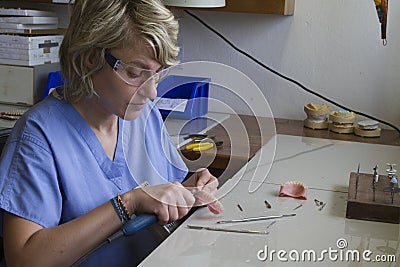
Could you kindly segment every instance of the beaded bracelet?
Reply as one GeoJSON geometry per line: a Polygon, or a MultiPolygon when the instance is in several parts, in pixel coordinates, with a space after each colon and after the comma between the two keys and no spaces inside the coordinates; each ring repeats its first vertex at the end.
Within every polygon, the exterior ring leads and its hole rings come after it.
{"type": "Polygon", "coordinates": [[[121,196],[118,194],[118,195],[110,200],[119,218],[123,224],[130,220],[130,215],[123,203],[122,200],[121,196]]]}
{"type": "Polygon", "coordinates": [[[118,201],[117,203],[116,198],[112,198],[110,201],[112,204],[114,208],[114,209],[118,216],[121,222],[124,223],[124,218],[123,218],[119,208],[118,205],[118,201]]]}
{"type": "Polygon", "coordinates": [[[120,194],[117,195],[117,200],[120,205],[120,207],[121,207],[124,214],[128,219],[129,221],[131,217],[131,216],[129,212],[125,206],[123,202],[120,194]]]}

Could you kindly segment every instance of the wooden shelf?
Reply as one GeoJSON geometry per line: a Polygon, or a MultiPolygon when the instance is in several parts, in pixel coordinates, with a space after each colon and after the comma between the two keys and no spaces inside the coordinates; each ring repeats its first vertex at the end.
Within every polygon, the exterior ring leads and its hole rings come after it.
{"type": "Polygon", "coordinates": [[[52,3],[52,0],[15,0],[13,1],[20,2],[33,2],[48,3],[52,3]]]}
{"type": "MultiPolygon", "coordinates": [[[[269,14],[290,15],[294,15],[295,0],[245,0],[247,1],[239,0],[226,0],[226,6],[219,8],[178,8],[176,9],[205,10],[213,11],[232,12],[250,13],[269,14]]],[[[31,2],[52,3],[52,0],[15,0],[21,2],[31,2]]]]}
{"type": "Polygon", "coordinates": [[[53,0],[14,0],[12,1],[21,2],[29,2],[44,3],[59,4],[63,5],[64,4],[69,4],[67,3],[56,3],[51,1],[53,0]]]}
{"type": "Polygon", "coordinates": [[[190,9],[214,11],[233,12],[250,13],[269,14],[290,15],[294,15],[295,0],[245,0],[247,1],[239,0],[226,0],[226,6],[219,8],[181,8],[184,9],[190,9]]]}

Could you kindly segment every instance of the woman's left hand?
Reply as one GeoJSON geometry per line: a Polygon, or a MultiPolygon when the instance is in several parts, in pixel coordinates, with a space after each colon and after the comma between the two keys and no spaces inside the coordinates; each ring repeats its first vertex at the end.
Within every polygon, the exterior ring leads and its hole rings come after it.
{"type": "Polygon", "coordinates": [[[204,168],[204,169],[197,170],[194,175],[197,179],[196,180],[196,186],[198,190],[202,190],[207,192],[213,195],[216,193],[219,183],[216,177],[211,174],[208,169],[204,168]]]}
{"type": "Polygon", "coordinates": [[[217,190],[218,184],[218,180],[212,175],[210,173],[207,169],[200,169],[195,174],[195,178],[197,178],[196,185],[197,192],[195,194],[196,201],[197,205],[201,206],[203,205],[207,205],[210,211],[215,214],[221,214],[224,210],[222,203],[214,196],[217,190]]]}

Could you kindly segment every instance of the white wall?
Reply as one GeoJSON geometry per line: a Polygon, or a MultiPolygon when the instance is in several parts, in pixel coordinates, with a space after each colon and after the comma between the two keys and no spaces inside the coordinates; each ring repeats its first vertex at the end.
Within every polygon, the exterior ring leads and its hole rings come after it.
{"type": "MultiPolygon", "coordinates": [[[[400,1],[389,1],[389,9],[387,35],[388,45],[383,47],[380,37],[380,28],[373,0],[296,0],[295,14],[291,16],[284,16],[264,14],[250,14],[202,11],[192,11],[242,49],[248,52],[270,67],[300,82],[309,88],[350,108],[367,113],[400,126],[400,27],[400,1]]],[[[180,19],[181,32],[179,41],[183,47],[183,61],[206,60],[224,63],[241,71],[250,77],[259,87],[268,100],[274,116],[279,118],[304,119],[303,105],[310,102],[323,104],[321,100],[303,91],[299,87],[268,72],[235,51],[214,34],[201,25],[186,13],[180,19]]],[[[330,109],[338,110],[337,106],[330,109]]],[[[230,80],[235,77],[225,77],[230,80]]],[[[246,95],[245,91],[238,93],[246,95]]]]}
{"type": "MultiPolygon", "coordinates": [[[[300,82],[309,88],[350,108],[364,112],[400,126],[400,1],[389,1],[389,9],[387,35],[389,44],[383,47],[380,37],[380,28],[373,0],[296,0],[295,15],[289,16],[202,11],[192,11],[238,46],[274,69],[300,82]]],[[[183,61],[205,60],[224,63],[242,72],[255,82],[266,97],[276,118],[304,119],[303,105],[310,102],[319,103],[323,102],[292,84],[263,69],[231,48],[220,39],[188,15],[178,12],[181,29],[179,41],[183,48],[183,61]]],[[[65,27],[68,21],[67,5],[54,5],[8,1],[1,1],[1,6],[22,6],[54,10],[59,14],[61,27],[65,27]]],[[[238,82],[237,93],[245,97],[249,95],[247,86],[238,82]]],[[[211,95],[218,99],[224,99],[228,104],[237,105],[235,101],[231,102],[216,90],[211,95]]],[[[230,81],[236,78],[231,75],[224,78],[230,81]]],[[[239,112],[247,113],[245,109],[238,108],[239,112]]],[[[211,106],[211,110],[219,110],[219,107],[211,106]]]]}

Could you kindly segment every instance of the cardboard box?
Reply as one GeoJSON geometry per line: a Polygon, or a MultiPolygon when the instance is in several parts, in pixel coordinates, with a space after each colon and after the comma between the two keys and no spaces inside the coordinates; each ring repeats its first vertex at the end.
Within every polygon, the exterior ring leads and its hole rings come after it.
{"type": "Polygon", "coordinates": [[[49,71],[50,72],[60,70],[59,63],[54,63],[50,64],[45,64],[33,66],[0,65],[0,102],[5,103],[15,104],[32,105],[41,100],[45,89],[49,71]]]}
{"type": "Polygon", "coordinates": [[[0,46],[3,47],[22,49],[38,49],[50,47],[59,47],[63,39],[63,35],[59,35],[37,36],[24,36],[14,35],[0,34],[0,46]]]}

